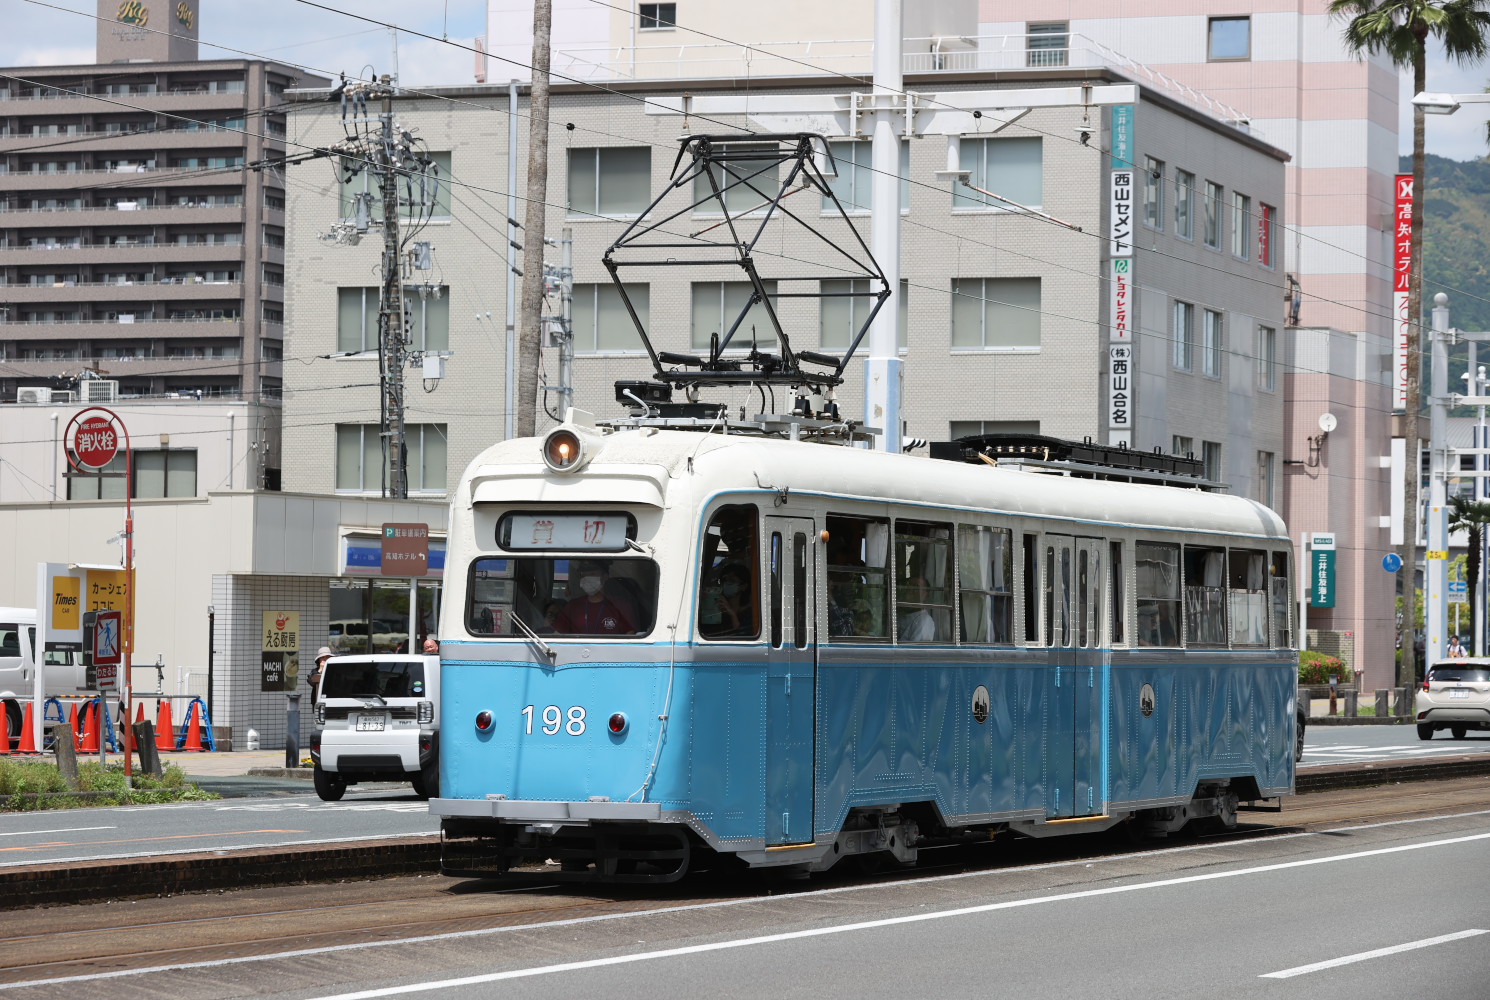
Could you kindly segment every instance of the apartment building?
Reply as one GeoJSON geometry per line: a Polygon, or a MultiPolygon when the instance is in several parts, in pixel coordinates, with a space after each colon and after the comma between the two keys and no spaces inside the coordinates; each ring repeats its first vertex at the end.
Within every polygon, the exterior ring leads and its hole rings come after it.
{"type": "Polygon", "coordinates": [[[99,1],[97,64],[0,69],[0,401],[44,401],[54,391],[94,401],[123,396],[230,397],[253,401],[279,399],[282,383],[284,300],[285,191],[282,170],[259,167],[285,153],[284,91],[295,85],[326,83],[286,66],[253,60],[197,60],[198,5],[193,1],[160,8],[147,29],[136,7],[99,1]]]}

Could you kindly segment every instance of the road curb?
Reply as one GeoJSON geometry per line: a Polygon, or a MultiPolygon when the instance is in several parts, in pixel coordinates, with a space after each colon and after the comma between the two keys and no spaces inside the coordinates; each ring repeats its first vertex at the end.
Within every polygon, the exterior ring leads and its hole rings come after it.
{"type": "Polygon", "coordinates": [[[291,846],[269,852],[261,849],[197,853],[124,861],[105,860],[0,869],[0,911],[38,906],[136,898],[162,897],[185,893],[316,883],[438,871],[439,836],[325,845],[291,846]]]}
{"type": "MultiPolygon", "coordinates": [[[[185,854],[125,861],[106,860],[0,869],[0,911],[39,906],[176,895],[184,893],[319,883],[408,874],[432,874],[438,870],[440,846],[438,835],[326,845],[291,846],[271,851],[259,849],[185,854]]],[[[1490,776],[1490,754],[1426,761],[1331,766],[1299,772],[1295,784],[1298,795],[1394,783],[1490,776]]]]}

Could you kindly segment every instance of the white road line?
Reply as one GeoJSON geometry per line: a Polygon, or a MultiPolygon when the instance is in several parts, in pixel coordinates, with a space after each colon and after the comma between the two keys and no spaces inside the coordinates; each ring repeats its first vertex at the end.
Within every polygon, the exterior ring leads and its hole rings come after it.
{"type": "MultiPolygon", "coordinates": [[[[317,998],[321,1000],[358,1000],[458,986],[669,957],[951,917],[1276,871],[1489,839],[1490,832],[1435,841],[1255,867],[1053,895],[791,933],[630,955],[583,963],[572,963],[317,998]]],[[[509,926],[295,950],[277,953],[0,984],[0,992],[26,987],[101,980],[160,972],[208,968],[392,946],[447,941],[523,931],[537,931],[639,917],[742,906],[764,901],[760,897],[548,921],[540,924],[509,926]]],[[[771,902],[928,883],[1094,864],[1083,858],[1073,861],[817,890],[768,897],[771,902]]],[[[1209,849],[1217,845],[1198,845],[1191,847],[1131,853],[1097,860],[1116,861],[1209,849]]],[[[1269,844],[1282,839],[1316,837],[1317,833],[1299,833],[1245,842],[1245,846],[1269,844]]]]}
{"type": "Polygon", "coordinates": [[[1284,979],[1368,960],[1490,933],[1483,929],[1469,929],[1459,932],[1383,948],[1262,975],[1258,978],[1284,979]]]}
{"type": "Polygon", "coordinates": [[[116,826],[89,826],[91,827],[65,828],[42,830],[33,830],[6,832],[0,833],[0,836],[16,836],[50,834],[118,829],[116,826]]]}

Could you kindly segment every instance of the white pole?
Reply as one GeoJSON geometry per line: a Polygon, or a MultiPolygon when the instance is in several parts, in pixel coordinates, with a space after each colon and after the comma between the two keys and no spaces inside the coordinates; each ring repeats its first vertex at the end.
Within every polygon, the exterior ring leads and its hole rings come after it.
{"type": "Polygon", "coordinates": [[[1300,554],[1298,579],[1300,583],[1298,596],[1299,614],[1297,645],[1300,652],[1307,650],[1307,619],[1308,597],[1312,576],[1312,567],[1309,562],[1308,533],[1300,532],[1300,554]]]}
{"type": "Polygon", "coordinates": [[[1445,460],[1447,419],[1447,355],[1446,334],[1448,327],[1447,294],[1439,293],[1435,295],[1431,326],[1430,471],[1426,524],[1425,593],[1425,660],[1422,668],[1443,658],[1447,637],[1447,535],[1446,464],[1445,460]]]}
{"type": "Polygon", "coordinates": [[[883,429],[879,441],[880,450],[895,453],[901,452],[901,397],[903,373],[898,351],[897,322],[900,288],[899,134],[892,102],[902,89],[902,59],[903,37],[901,0],[875,0],[874,93],[877,109],[873,118],[872,159],[871,250],[892,292],[876,316],[869,335],[870,355],[866,363],[865,423],[869,426],[883,429]]]}

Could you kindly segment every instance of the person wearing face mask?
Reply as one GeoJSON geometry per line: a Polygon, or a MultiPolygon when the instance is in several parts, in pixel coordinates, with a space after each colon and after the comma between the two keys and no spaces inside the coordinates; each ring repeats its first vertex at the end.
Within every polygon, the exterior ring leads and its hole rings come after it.
{"type": "Polygon", "coordinates": [[[601,562],[584,562],[579,564],[579,585],[583,595],[569,601],[554,619],[555,632],[563,634],[635,634],[634,613],[606,594],[607,567],[601,562]]]}

